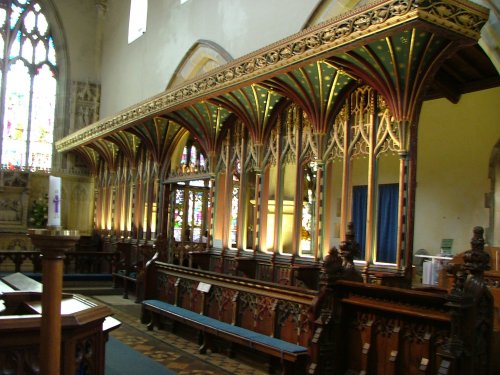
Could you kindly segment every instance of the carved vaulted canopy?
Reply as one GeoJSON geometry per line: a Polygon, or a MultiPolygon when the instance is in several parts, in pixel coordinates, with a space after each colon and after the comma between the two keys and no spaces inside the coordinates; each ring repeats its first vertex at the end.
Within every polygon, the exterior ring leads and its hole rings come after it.
{"type": "Polygon", "coordinates": [[[335,105],[336,100],[345,88],[356,79],[352,76],[328,62],[321,60],[316,62],[283,74],[269,80],[269,85],[279,91],[301,106],[307,114],[314,128],[314,131],[318,133],[325,133],[327,125],[332,118],[337,109],[335,105]]]}
{"type": "Polygon", "coordinates": [[[148,121],[138,126],[130,128],[129,132],[139,138],[152,155],[155,162],[159,164],[163,163],[168,157],[172,151],[171,148],[186,130],[182,128],[176,123],[165,118],[159,117],[155,117],[152,121],[148,121]]]}
{"type": "MultiPolygon", "coordinates": [[[[171,89],[109,118],[103,119],[56,142],[56,149],[62,153],[92,144],[102,157],[112,160],[109,147],[104,147],[105,138],[121,131],[128,130],[153,147],[159,161],[164,158],[161,154],[166,142],[174,138],[166,137],[165,129],[172,129],[171,121],[181,125],[190,131],[207,153],[216,152],[222,134],[221,129],[225,121],[234,114],[246,125],[255,144],[262,144],[268,132],[267,124],[273,109],[280,100],[291,100],[301,106],[307,114],[315,133],[324,134],[328,123],[340,109],[337,100],[350,85],[359,82],[367,83],[383,95],[396,121],[411,123],[416,118],[419,104],[434,75],[445,59],[463,47],[475,44],[489,13],[483,8],[466,0],[444,0],[440,1],[422,0],[387,0],[374,3],[301,32],[214,70],[197,79],[171,89]],[[166,124],[151,120],[160,117],[170,119],[166,124]],[[153,130],[152,126],[164,126],[163,130],[153,130]]],[[[122,137],[111,136],[116,140],[127,141],[122,137]]]]}
{"type": "Polygon", "coordinates": [[[223,124],[230,114],[226,109],[206,101],[202,101],[192,105],[167,114],[167,117],[182,125],[192,133],[207,153],[215,152],[223,124]]]}
{"type": "Polygon", "coordinates": [[[263,144],[266,137],[270,130],[267,126],[274,107],[283,97],[276,92],[255,84],[238,89],[217,97],[214,101],[226,108],[238,116],[241,120],[248,127],[251,137],[255,144],[263,144]]]}

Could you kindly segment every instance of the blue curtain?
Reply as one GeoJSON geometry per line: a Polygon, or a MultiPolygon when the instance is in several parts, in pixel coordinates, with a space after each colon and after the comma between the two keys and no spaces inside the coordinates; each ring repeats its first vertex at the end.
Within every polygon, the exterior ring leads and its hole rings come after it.
{"type": "Polygon", "coordinates": [[[378,214],[377,237],[377,251],[376,262],[396,263],[397,237],[398,202],[399,190],[399,184],[386,184],[384,185],[379,185],[378,214]]]}
{"type": "Polygon", "coordinates": [[[364,259],[365,253],[366,231],[367,198],[367,185],[363,186],[353,186],[352,203],[352,221],[354,226],[355,236],[356,241],[359,243],[359,254],[354,258],[359,259],[364,259]]]}

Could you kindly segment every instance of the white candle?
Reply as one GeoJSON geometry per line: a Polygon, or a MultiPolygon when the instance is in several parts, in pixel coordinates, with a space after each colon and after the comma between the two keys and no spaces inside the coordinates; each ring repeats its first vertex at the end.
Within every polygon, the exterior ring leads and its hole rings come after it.
{"type": "Polygon", "coordinates": [[[49,184],[48,207],[48,218],[47,227],[60,227],[61,223],[61,178],[59,177],[49,176],[49,184]]]}

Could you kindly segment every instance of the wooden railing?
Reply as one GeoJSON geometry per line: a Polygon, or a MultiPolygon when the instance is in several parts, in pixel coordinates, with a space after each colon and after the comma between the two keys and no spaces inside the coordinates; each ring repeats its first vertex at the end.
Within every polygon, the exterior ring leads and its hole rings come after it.
{"type": "MultiPolygon", "coordinates": [[[[69,274],[111,274],[115,268],[119,258],[119,253],[115,251],[76,251],[66,253],[66,257],[64,261],[64,273],[69,274]]],[[[4,273],[11,272],[20,272],[37,273],[41,272],[41,252],[37,250],[0,250],[0,272],[4,273]]]]}

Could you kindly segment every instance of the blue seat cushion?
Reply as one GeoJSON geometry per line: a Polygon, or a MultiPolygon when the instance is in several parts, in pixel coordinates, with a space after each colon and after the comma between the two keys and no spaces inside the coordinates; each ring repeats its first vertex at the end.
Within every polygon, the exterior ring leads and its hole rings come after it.
{"type": "Polygon", "coordinates": [[[256,332],[211,318],[180,307],[175,306],[159,300],[146,300],[141,303],[169,313],[198,323],[201,325],[211,327],[219,331],[237,336],[242,337],[252,342],[257,343],[278,349],[282,352],[297,353],[307,352],[307,348],[302,346],[285,341],[256,332]]]}

